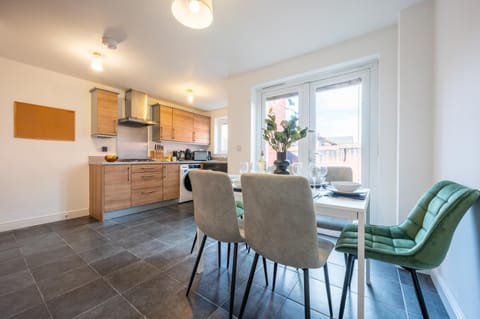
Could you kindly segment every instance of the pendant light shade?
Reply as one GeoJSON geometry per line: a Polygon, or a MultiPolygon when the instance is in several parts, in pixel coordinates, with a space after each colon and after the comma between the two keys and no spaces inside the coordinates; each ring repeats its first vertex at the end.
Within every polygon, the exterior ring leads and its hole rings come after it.
{"type": "Polygon", "coordinates": [[[174,0],[172,3],[171,9],[174,16],[179,22],[188,27],[194,29],[203,29],[207,27],[212,23],[213,19],[213,13],[212,0],[174,0]]]}

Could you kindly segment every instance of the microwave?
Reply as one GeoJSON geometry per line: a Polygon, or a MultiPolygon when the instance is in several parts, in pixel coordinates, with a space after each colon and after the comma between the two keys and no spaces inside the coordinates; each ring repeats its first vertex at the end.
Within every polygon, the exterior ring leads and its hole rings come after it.
{"type": "Polygon", "coordinates": [[[209,160],[209,152],[207,151],[194,151],[193,154],[193,160],[196,161],[205,161],[209,160]]]}

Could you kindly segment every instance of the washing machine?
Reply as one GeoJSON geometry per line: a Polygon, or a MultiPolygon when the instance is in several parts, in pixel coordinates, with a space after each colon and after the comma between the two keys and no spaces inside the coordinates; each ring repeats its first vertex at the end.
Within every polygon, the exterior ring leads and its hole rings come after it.
{"type": "Polygon", "coordinates": [[[201,164],[181,164],[180,167],[180,186],[179,197],[178,202],[180,203],[193,200],[192,199],[192,189],[190,179],[188,175],[189,171],[192,170],[197,169],[201,169],[201,164]]]}

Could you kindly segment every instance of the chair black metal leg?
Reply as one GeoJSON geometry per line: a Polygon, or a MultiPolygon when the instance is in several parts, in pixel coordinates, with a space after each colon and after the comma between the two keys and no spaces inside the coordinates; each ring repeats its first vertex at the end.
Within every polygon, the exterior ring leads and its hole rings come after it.
{"type": "Polygon", "coordinates": [[[310,319],[310,299],[309,280],[309,272],[308,268],[304,268],[303,270],[304,276],[304,295],[305,315],[305,319],[310,319]]]}
{"type": "Polygon", "coordinates": [[[414,285],[416,294],[418,299],[422,314],[425,319],[428,319],[429,317],[424,298],[421,289],[416,270],[414,269],[408,268],[404,268],[407,269],[411,274],[414,285]]]}
{"type": "Polygon", "coordinates": [[[231,243],[228,243],[227,250],[227,270],[229,267],[230,255],[231,247],[231,243]]]}
{"type": "Polygon", "coordinates": [[[277,272],[278,264],[276,261],[274,264],[273,272],[273,276],[272,291],[274,291],[276,282],[276,276],[277,272]]]}
{"type": "Polygon", "coordinates": [[[266,261],[265,257],[262,257],[263,267],[264,268],[265,282],[266,286],[268,286],[268,274],[266,265],[266,261]]]}
{"type": "Polygon", "coordinates": [[[220,269],[221,265],[221,243],[222,242],[218,241],[218,266],[220,269]]]}
{"type": "Polygon", "coordinates": [[[333,311],[332,307],[331,294],[329,278],[328,267],[326,262],[323,268],[324,268],[324,273],[326,289],[327,296],[329,308],[330,317],[333,317],[333,311]]]}
{"type": "Polygon", "coordinates": [[[192,244],[190,254],[192,254],[197,240],[197,236],[198,236],[197,232],[195,232],[195,236],[192,244]]]}
{"type": "Polygon", "coordinates": [[[341,319],[343,318],[343,316],[345,308],[346,296],[348,285],[349,280],[350,268],[353,267],[354,257],[353,255],[349,254],[347,260],[347,264],[345,274],[344,282],[342,292],[340,307],[339,314],[338,318],[341,319]]]}
{"type": "Polygon", "coordinates": [[[198,267],[199,261],[200,263],[201,255],[202,255],[206,240],[207,240],[207,236],[205,234],[202,239],[201,245],[193,268],[189,283],[186,293],[186,296],[188,296],[193,282],[194,277],[198,267]]]}
{"type": "Polygon", "coordinates": [[[255,253],[254,259],[251,268],[249,276],[247,283],[245,292],[243,297],[240,311],[239,316],[238,318],[241,319],[243,316],[248,298],[251,287],[253,280],[259,255],[257,254],[259,253],[255,253]]]}
{"type": "MultiPolygon", "coordinates": [[[[230,293],[230,305],[229,312],[230,310],[229,317],[230,319],[233,317],[234,299],[235,294],[236,274],[237,263],[238,247],[238,243],[234,243],[233,259],[232,272],[231,290],[230,293]]],[[[229,246],[230,248],[230,244],[229,242],[229,246]]]]}

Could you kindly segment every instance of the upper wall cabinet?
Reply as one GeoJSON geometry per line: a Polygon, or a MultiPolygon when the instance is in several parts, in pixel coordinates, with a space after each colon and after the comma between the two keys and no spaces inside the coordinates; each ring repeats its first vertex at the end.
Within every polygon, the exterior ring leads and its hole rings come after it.
{"type": "Polygon", "coordinates": [[[204,116],[181,110],[158,104],[152,106],[152,119],[160,124],[152,126],[152,140],[157,141],[174,141],[195,144],[209,145],[210,141],[210,117],[204,116]]]}
{"type": "Polygon", "coordinates": [[[193,113],[188,112],[176,109],[173,109],[172,115],[173,133],[173,137],[175,141],[190,143],[194,142],[193,141],[193,113]]]}
{"type": "Polygon", "coordinates": [[[210,142],[210,117],[196,114],[194,114],[193,131],[193,142],[199,144],[204,144],[208,145],[210,142]]]}
{"type": "Polygon", "coordinates": [[[152,134],[153,140],[173,140],[172,112],[173,110],[171,107],[156,105],[152,108],[153,118],[159,125],[153,126],[152,130],[152,134]]]}
{"type": "Polygon", "coordinates": [[[97,88],[93,88],[91,91],[92,118],[91,133],[93,136],[108,137],[112,137],[117,135],[118,107],[118,93],[97,88]]]}

